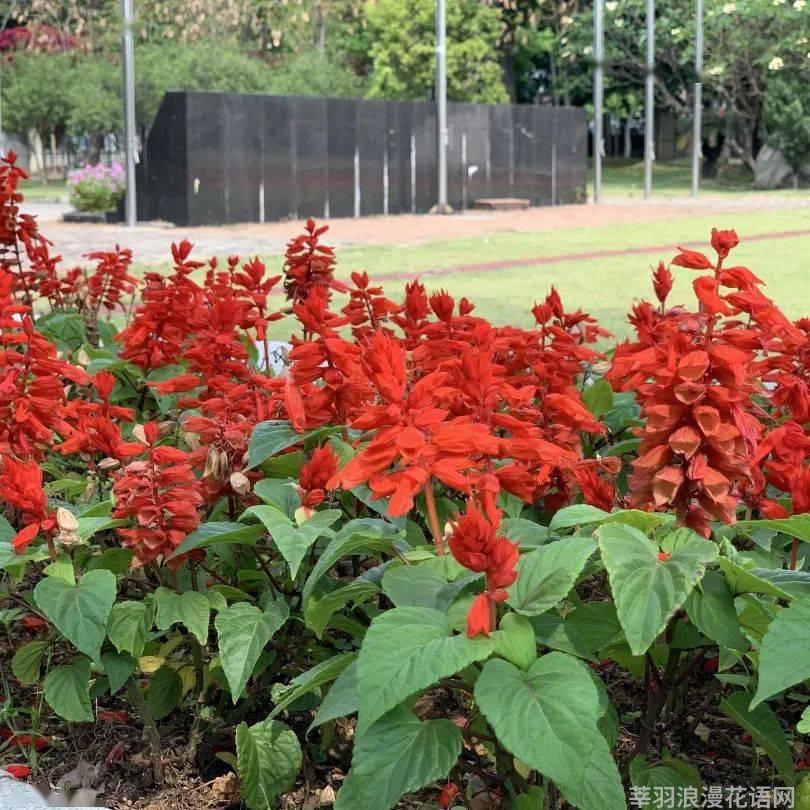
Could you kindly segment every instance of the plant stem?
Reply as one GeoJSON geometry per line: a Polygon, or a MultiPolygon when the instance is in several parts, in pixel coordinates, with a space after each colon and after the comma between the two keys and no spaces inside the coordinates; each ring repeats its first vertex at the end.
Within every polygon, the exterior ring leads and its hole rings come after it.
{"type": "MultiPolygon", "coordinates": [[[[650,670],[656,682],[657,689],[652,695],[648,695],[648,708],[641,721],[641,731],[637,739],[633,752],[633,756],[644,753],[648,747],[660,715],[664,708],[673,688],[680,658],[680,651],[675,649],[670,646],[663,676],[659,674],[657,668],[649,655],[647,659],[650,670]]],[[[671,645],[675,618],[669,625],[665,632],[666,644],[671,645]]]]}
{"type": "Polygon", "coordinates": [[[149,743],[150,757],[154,780],[157,785],[162,785],[164,780],[161,752],[161,743],[159,731],[146,702],[134,681],[130,679],[127,683],[127,694],[130,701],[143,722],[149,743]]]}
{"type": "Polygon", "coordinates": [[[796,570],[798,558],[799,542],[800,542],[798,538],[793,538],[792,542],[791,553],[790,566],[790,570],[796,570]]]}
{"type": "Polygon", "coordinates": [[[439,523],[432,482],[432,477],[427,482],[425,488],[425,494],[428,517],[428,521],[433,538],[436,551],[438,556],[445,556],[445,551],[444,542],[439,523]]]}

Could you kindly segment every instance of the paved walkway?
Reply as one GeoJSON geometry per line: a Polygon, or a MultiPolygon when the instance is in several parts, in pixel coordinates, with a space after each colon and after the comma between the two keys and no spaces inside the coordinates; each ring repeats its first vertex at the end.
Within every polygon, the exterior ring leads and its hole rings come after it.
{"type": "MultiPolygon", "coordinates": [[[[331,219],[328,242],[337,246],[355,245],[417,244],[438,240],[450,240],[512,232],[539,232],[573,228],[632,224],[711,214],[720,216],[742,210],[748,211],[810,208],[810,197],[752,194],[703,196],[699,199],[662,197],[646,203],[634,198],[614,198],[600,205],[576,205],[534,208],[524,211],[502,212],[471,211],[453,216],[408,215],[331,219]]],[[[67,264],[79,263],[86,252],[118,244],[133,247],[136,262],[141,265],[163,264],[169,260],[170,243],[188,237],[195,245],[195,254],[200,257],[238,255],[272,255],[282,252],[287,241],[302,231],[302,221],[185,228],[163,223],[141,224],[131,229],[121,225],[68,224],[60,221],[65,206],[52,203],[33,203],[24,207],[38,216],[44,233],[53,243],[67,264]]],[[[532,259],[524,263],[535,264],[541,261],[532,259]]]]}

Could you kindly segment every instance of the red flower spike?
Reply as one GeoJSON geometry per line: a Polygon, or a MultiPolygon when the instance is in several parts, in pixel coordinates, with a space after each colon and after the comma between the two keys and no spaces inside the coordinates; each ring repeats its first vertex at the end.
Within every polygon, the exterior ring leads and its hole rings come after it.
{"type": "Polygon", "coordinates": [[[459,786],[454,783],[448,782],[443,788],[440,794],[438,802],[439,806],[442,810],[448,810],[448,808],[452,808],[460,792],[459,786]]]}
{"type": "Polygon", "coordinates": [[[663,262],[659,262],[658,266],[653,273],[653,285],[656,296],[661,304],[664,304],[673,286],[673,277],[671,273],[666,267],[663,262]]]}
{"type": "Polygon", "coordinates": [[[518,545],[497,534],[498,525],[491,523],[472,503],[468,503],[465,514],[458,519],[449,540],[449,547],[453,556],[460,564],[473,571],[485,574],[486,591],[477,596],[470,609],[467,622],[467,633],[470,638],[481,634],[488,635],[493,629],[494,604],[505,599],[507,595],[503,589],[512,585],[517,579],[516,565],[519,557],[518,545]]]}
{"type": "MultiPolygon", "coordinates": [[[[636,391],[647,424],[640,432],[643,439],[629,479],[630,505],[639,508],[673,509],[680,525],[687,525],[704,536],[710,535],[712,519],[731,524],[736,518],[737,506],[743,498],[752,507],[758,503],[764,478],[757,489],[756,447],[762,438],[761,409],[753,395],[761,393],[759,351],[773,355],[758,325],[744,330],[734,317],[743,312],[754,322],[773,306],[755,287],[760,281],[743,267],[721,271],[721,263],[738,241],[733,231],[714,231],[712,238],[719,257],[716,269],[703,254],[684,250],[673,264],[715,272],[697,278],[693,284],[700,306],[698,313],[676,308],[663,313],[647,308],[642,317],[632,317],[639,340],[618,347],[607,379],[619,389],[636,391]]],[[[782,333],[792,335],[790,328],[782,333]]]]}
{"type": "MultiPolygon", "coordinates": [[[[179,449],[157,445],[159,430],[157,424],[149,423],[143,426],[147,444],[141,447],[147,458],[130,462],[116,478],[113,490],[116,506],[112,514],[115,519],[132,519],[137,523],[136,527],[115,529],[124,544],[134,550],[133,565],[141,565],[150,561],[160,561],[170,554],[200,522],[198,507],[203,501],[199,484],[185,453],[179,449]]],[[[168,562],[170,567],[176,568],[183,564],[183,555],[168,562]]]]}
{"type": "Polygon", "coordinates": [[[320,237],[328,230],[328,226],[317,227],[313,219],[307,219],[304,233],[288,243],[285,255],[284,276],[284,289],[288,300],[295,304],[304,301],[315,288],[321,288],[325,293],[327,304],[332,290],[345,292],[347,288],[344,284],[334,279],[334,269],[335,261],[333,248],[320,243],[320,237]]]}
{"type": "Polygon", "coordinates": [[[302,465],[299,477],[299,490],[302,506],[313,508],[322,503],[325,497],[325,493],[328,489],[328,483],[335,475],[337,471],[337,459],[331,445],[327,444],[314,450],[309,460],[302,465]]]}
{"type": "Polygon", "coordinates": [[[713,265],[707,257],[702,253],[686,249],[682,247],[678,247],[680,253],[671,260],[672,264],[690,269],[701,270],[712,269],[713,265]]]}
{"type": "Polygon", "coordinates": [[[22,553],[40,533],[48,537],[52,535],[56,528],[56,514],[48,509],[46,496],[42,486],[42,470],[35,461],[20,462],[9,456],[0,456],[0,499],[19,511],[23,526],[12,540],[12,546],[18,554],[22,553]]]}
{"type": "Polygon", "coordinates": [[[718,255],[719,260],[724,260],[729,254],[732,249],[738,245],[739,239],[736,233],[733,229],[729,230],[720,230],[714,227],[711,232],[711,245],[718,255]]]}

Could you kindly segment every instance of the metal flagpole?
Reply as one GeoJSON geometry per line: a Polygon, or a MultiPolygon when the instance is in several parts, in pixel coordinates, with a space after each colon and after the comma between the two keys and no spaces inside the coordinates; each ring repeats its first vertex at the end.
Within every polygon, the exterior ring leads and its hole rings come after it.
{"type": "Polygon", "coordinates": [[[124,97],[124,139],[126,188],[125,195],[125,215],[127,225],[131,227],[136,226],[137,218],[135,167],[136,150],[134,74],[134,52],[132,30],[133,17],[132,0],[122,0],[123,31],[122,50],[124,97]]]}
{"type": "Polygon", "coordinates": [[[604,0],[595,0],[594,9],[594,47],[595,65],[593,91],[594,113],[593,146],[594,176],[594,203],[601,203],[602,167],[603,137],[603,107],[604,85],[603,63],[604,59],[604,0]]]}
{"type": "Polygon", "coordinates": [[[445,0],[437,0],[436,11],[436,88],[438,143],[438,192],[437,209],[438,213],[445,213],[448,209],[447,182],[447,152],[448,142],[447,109],[446,44],[446,21],[445,0]]]}
{"type": "Polygon", "coordinates": [[[644,171],[644,198],[649,199],[652,194],[652,164],[654,156],[654,68],[655,52],[654,29],[655,0],[647,0],[646,11],[647,56],[646,61],[645,92],[645,138],[644,171]]]}
{"type": "Polygon", "coordinates": [[[694,95],[693,100],[694,107],[693,114],[691,195],[694,199],[698,197],[699,191],[701,167],[702,133],[702,81],[703,59],[703,0],[696,0],[695,71],[694,95]]]}

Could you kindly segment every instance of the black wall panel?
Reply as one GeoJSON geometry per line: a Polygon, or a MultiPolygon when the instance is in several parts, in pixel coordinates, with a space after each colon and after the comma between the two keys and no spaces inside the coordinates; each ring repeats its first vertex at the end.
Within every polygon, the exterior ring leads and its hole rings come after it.
{"type": "Polygon", "coordinates": [[[345,100],[329,99],[327,105],[328,149],[328,183],[329,215],[333,217],[349,217],[354,215],[356,130],[357,110],[358,102],[354,100],[345,100]]]}
{"type": "Polygon", "coordinates": [[[413,150],[415,185],[415,212],[420,213],[428,212],[437,201],[437,130],[435,104],[416,102],[413,105],[413,150]]]}
{"type": "Polygon", "coordinates": [[[293,127],[295,214],[299,218],[311,217],[316,218],[324,218],[327,210],[328,191],[327,132],[327,100],[322,98],[294,97],[292,101],[293,127]]]}
{"type": "Polygon", "coordinates": [[[513,197],[513,173],[514,149],[512,115],[511,107],[504,105],[489,106],[489,131],[490,129],[488,172],[488,197],[513,197]]]}
{"type": "Polygon", "coordinates": [[[226,185],[225,189],[226,201],[225,212],[226,222],[231,223],[259,221],[261,174],[255,170],[261,165],[262,145],[261,125],[263,116],[261,103],[257,103],[255,96],[232,94],[224,96],[225,150],[224,156],[226,185]]]}
{"type": "MultiPolygon", "coordinates": [[[[166,94],[151,129],[138,170],[138,217],[164,219],[183,225],[213,224],[309,217],[315,218],[429,211],[437,200],[437,144],[436,108],[434,103],[173,92],[166,94]]],[[[584,201],[587,169],[587,123],[583,109],[452,103],[448,105],[448,200],[455,209],[466,209],[483,197],[523,197],[535,205],[584,201]]]]}
{"type": "Polygon", "coordinates": [[[386,103],[387,149],[386,163],[388,190],[388,214],[408,213],[411,211],[410,146],[411,145],[412,119],[411,105],[407,102],[390,101],[386,103]]]}
{"type": "Polygon", "coordinates": [[[384,212],[384,173],[387,148],[387,116],[386,101],[371,101],[357,103],[357,117],[356,130],[359,171],[360,204],[359,209],[360,215],[378,214],[384,212]]]}
{"type": "Polygon", "coordinates": [[[187,185],[188,171],[187,161],[186,124],[187,93],[168,92],[164,96],[148,136],[146,147],[137,166],[138,220],[163,220],[183,225],[188,225],[188,189],[187,185]]]}
{"type": "Polygon", "coordinates": [[[555,156],[556,148],[554,141],[554,121],[547,108],[537,106],[532,107],[533,129],[535,136],[535,169],[535,184],[531,199],[533,205],[554,205],[557,201],[554,197],[556,190],[553,180],[553,160],[555,156]]]}
{"type": "Polygon", "coordinates": [[[261,179],[263,190],[265,219],[269,221],[291,218],[295,215],[295,187],[293,141],[293,100],[288,97],[263,96],[261,105],[263,116],[261,129],[262,145],[261,168],[261,179]]]}
{"type": "Polygon", "coordinates": [[[186,121],[186,130],[188,169],[187,185],[189,196],[188,225],[218,224],[227,223],[227,187],[225,169],[226,163],[225,154],[227,149],[225,117],[225,94],[193,93],[188,95],[186,121]]]}

